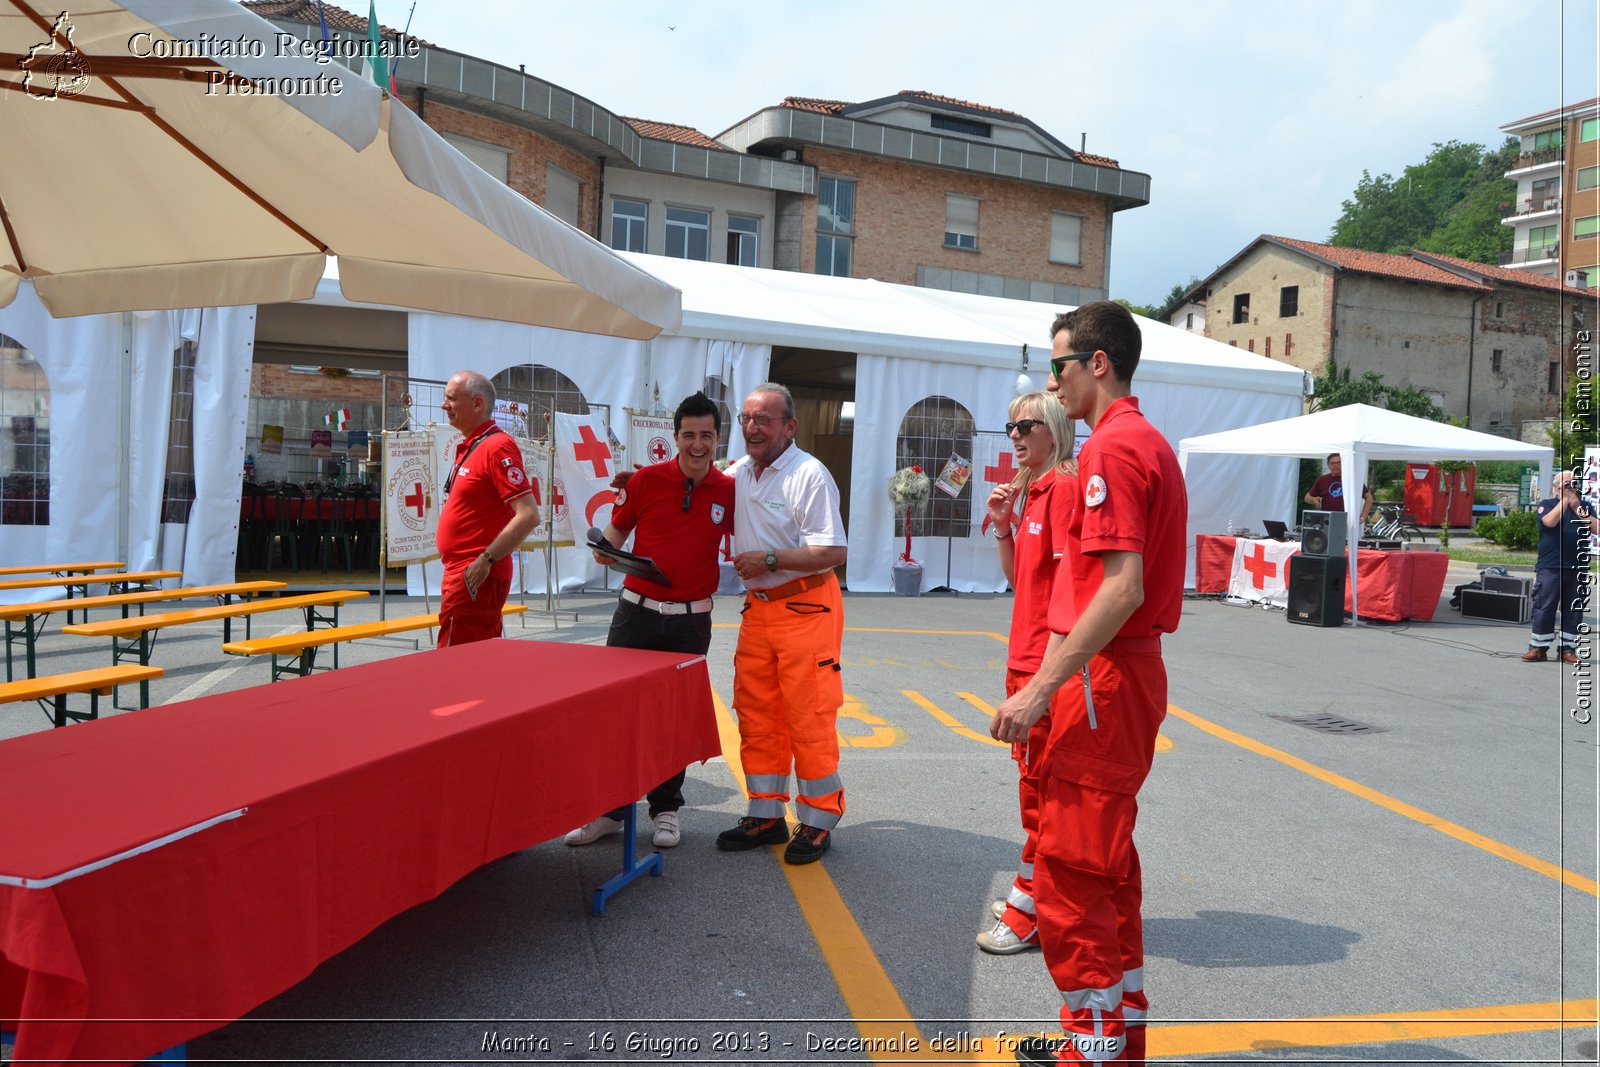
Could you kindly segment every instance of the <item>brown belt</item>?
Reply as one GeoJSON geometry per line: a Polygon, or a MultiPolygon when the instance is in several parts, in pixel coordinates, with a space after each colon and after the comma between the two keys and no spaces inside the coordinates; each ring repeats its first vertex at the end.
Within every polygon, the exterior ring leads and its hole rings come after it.
{"type": "Polygon", "coordinates": [[[783,600],[794,595],[819,587],[833,578],[832,571],[808,576],[772,588],[748,590],[749,594],[757,599],[768,602],[783,600]]]}

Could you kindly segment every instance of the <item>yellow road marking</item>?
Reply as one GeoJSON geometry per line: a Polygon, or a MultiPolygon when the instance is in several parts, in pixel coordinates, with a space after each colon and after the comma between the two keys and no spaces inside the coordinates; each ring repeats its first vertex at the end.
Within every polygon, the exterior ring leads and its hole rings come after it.
{"type": "MultiPolygon", "coordinates": [[[[1595,1027],[1600,1000],[1576,1000],[1401,1013],[1169,1025],[1153,1024],[1148,1029],[1148,1060],[1271,1050],[1310,1049],[1419,1040],[1431,1040],[1595,1027]]],[[[1016,1043],[1029,1034],[1002,1037],[974,1036],[970,1056],[961,1061],[978,1064],[1013,1064],[1016,1043]]]]}
{"type": "Polygon", "coordinates": [[[1169,704],[1168,711],[1204,731],[1247,750],[1274,760],[1454,838],[1535,872],[1595,896],[1600,896],[1600,883],[1504,844],[1280,750],[1211,722],[1193,713],[1169,704]]]}
{"type": "Polygon", "coordinates": [[[838,717],[856,720],[868,726],[872,730],[869,736],[848,736],[842,731],[837,730],[840,746],[868,748],[886,748],[902,744],[907,740],[904,732],[881,718],[866,712],[868,706],[850,694],[844,693],[845,700],[838,710],[838,717]]]}
{"type": "MultiPolygon", "coordinates": [[[[906,1022],[911,1014],[822,862],[796,866],[781,861],[781,846],[771,846],[781,868],[860,1035],[875,1044],[915,1038],[920,1047],[927,1048],[914,1023],[906,1022]]],[[[714,690],[713,699],[725,761],[742,792],[747,786],[740,756],[738,729],[729,709],[714,690]]],[[[871,1052],[874,1063],[911,1058],[906,1053],[871,1052]]]]}
{"type": "Polygon", "coordinates": [[[1009,749],[1011,745],[968,728],[948,713],[944,711],[918,692],[902,689],[901,693],[955,733],[961,736],[992,746],[1009,749]]]}

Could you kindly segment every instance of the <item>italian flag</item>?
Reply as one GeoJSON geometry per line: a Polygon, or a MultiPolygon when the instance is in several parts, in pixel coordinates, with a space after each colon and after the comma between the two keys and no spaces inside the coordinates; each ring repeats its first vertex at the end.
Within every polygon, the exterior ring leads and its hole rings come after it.
{"type": "Polygon", "coordinates": [[[351,413],[350,408],[341,408],[327,414],[324,418],[324,426],[344,430],[348,429],[351,413]]]}
{"type": "Polygon", "coordinates": [[[387,59],[383,53],[381,29],[375,11],[375,0],[369,0],[369,14],[367,30],[368,44],[368,55],[366,59],[366,72],[375,84],[388,90],[391,95],[397,95],[397,87],[387,59]]]}

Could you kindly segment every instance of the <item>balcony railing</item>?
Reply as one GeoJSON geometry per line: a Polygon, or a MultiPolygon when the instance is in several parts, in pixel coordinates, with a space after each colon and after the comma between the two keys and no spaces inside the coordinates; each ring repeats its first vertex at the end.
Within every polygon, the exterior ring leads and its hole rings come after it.
{"type": "Polygon", "coordinates": [[[1564,157],[1564,147],[1553,147],[1519,155],[1513,166],[1512,170],[1519,170],[1529,167],[1562,161],[1564,157]]]}
{"type": "Polygon", "coordinates": [[[1548,259],[1556,259],[1558,254],[1558,246],[1536,246],[1525,248],[1518,248],[1509,253],[1502,254],[1499,260],[1499,264],[1504,266],[1548,259]]]}
{"type": "Polygon", "coordinates": [[[1560,195],[1526,198],[1514,203],[1502,203],[1500,206],[1502,218],[1524,215],[1553,210],[1558,210],[1561,206],[1561,199],[1560,195]]]}

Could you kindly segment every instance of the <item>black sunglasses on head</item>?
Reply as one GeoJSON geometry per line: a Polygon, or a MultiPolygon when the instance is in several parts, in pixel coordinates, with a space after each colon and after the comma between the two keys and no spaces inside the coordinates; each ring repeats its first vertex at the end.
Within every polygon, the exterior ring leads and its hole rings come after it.
{"type": "Polygon", "coordinates": [[[1092,359],[1096,353],[1092,351],[1070,354],[1051,358],[1050,362],[1053,376],[1059,379],[1063,374],[1066,364],[1070,362],[1086,361],[1092,359]]]}
{"type": "Polygon", "coordinates": [[[1005,434],[1010,435],[1014,430],[1020,436],[1026,436],[1032,433],[1035,428],[1044,425],[1044,419],[1029,419],[1025,418],[1014,422],[1006,422],[1005,427],[1005,434]]]}

